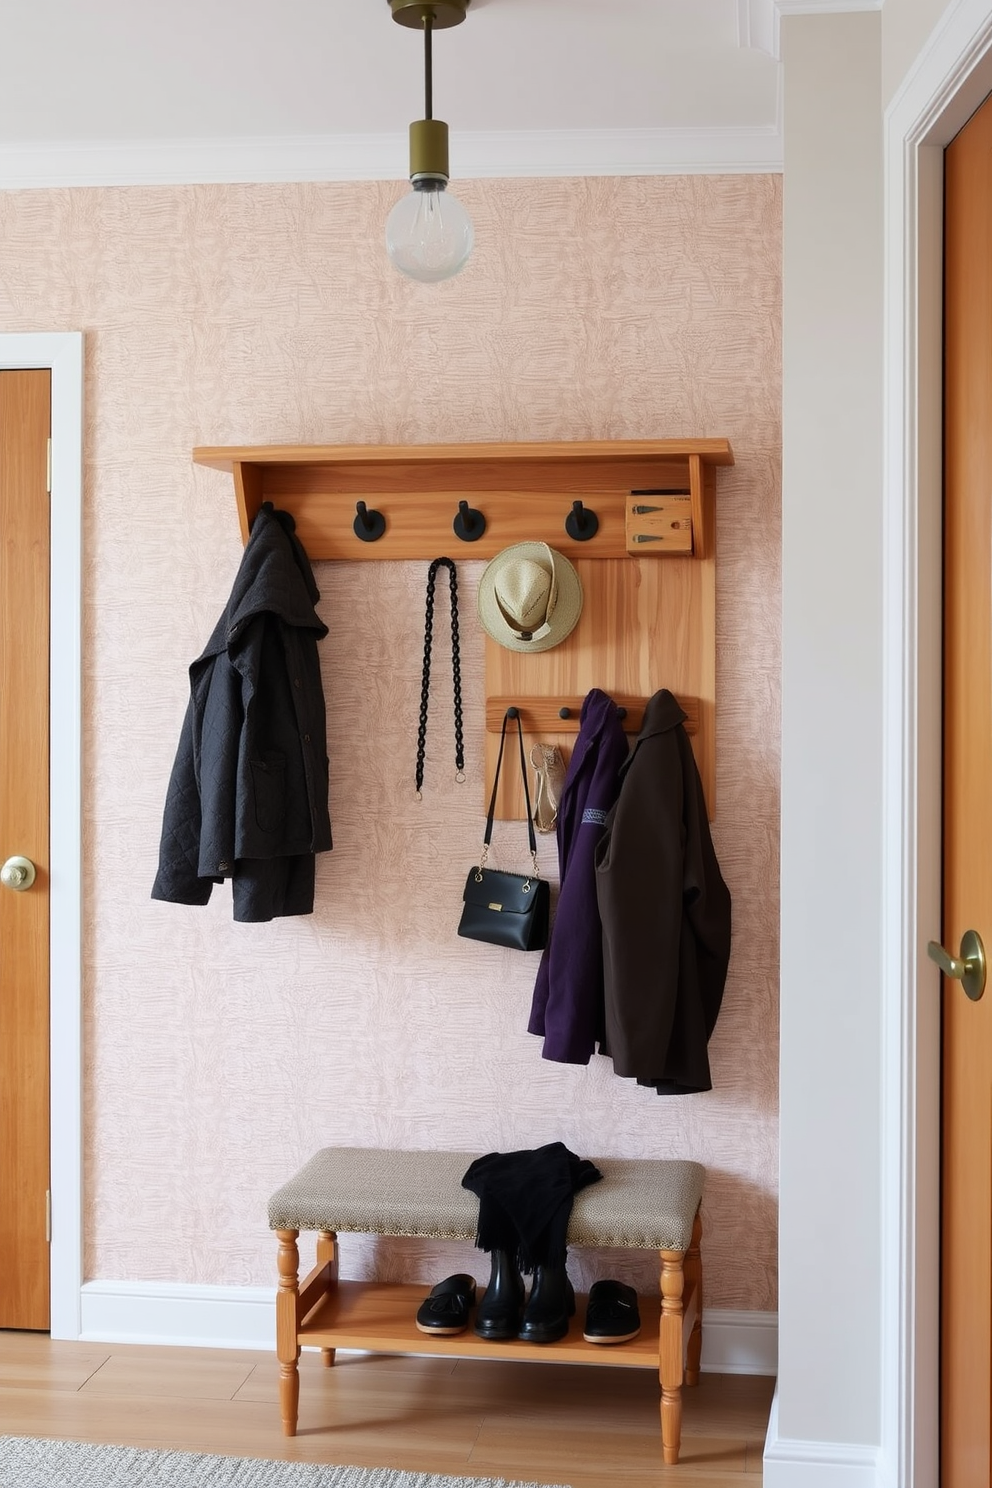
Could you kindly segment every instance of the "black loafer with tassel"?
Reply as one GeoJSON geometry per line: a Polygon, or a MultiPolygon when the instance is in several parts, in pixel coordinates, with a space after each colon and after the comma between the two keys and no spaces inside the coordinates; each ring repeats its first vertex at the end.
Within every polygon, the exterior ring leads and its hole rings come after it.
{"type": "Polygon", "coordinates": [[[476,1300],[476,1282],[469,1274],[460,1273],[449,1277],[434,1286],[419,1308],[416,1317],[416,1327],[424,1333],[447,1336],[460,1333],[468,1327],[470,1312],[476,1300]]]}

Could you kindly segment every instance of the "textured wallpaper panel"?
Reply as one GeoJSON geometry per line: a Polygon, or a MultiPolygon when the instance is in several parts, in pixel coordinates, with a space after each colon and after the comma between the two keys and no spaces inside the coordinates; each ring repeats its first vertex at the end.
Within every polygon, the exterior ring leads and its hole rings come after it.
{"type": "MultiPolygon", "coordinates": [[[[394,273],[380,247],[383,221],[397,189],[388,185],[283,185],[6,193],[0,196],[0,329],[86,331],[85,628],[85,1232],[87,1277],[265,1285],[275,1278],[265,1199],[319,1145],[346,1143],[501,1151],[561,1139],[581,1155],[688,1156],[704,1162],[708,1304],[759,1310],[775,1307],[780,606],[780,181],[772,176],[463,183],[479,246],[465,273],[447,285],[417,286],[394,273]],[[460,941],[455,935],[461,883],[482,836],[483,647],[471,604],[481,564],[460,560],[467,782],[454,784],[446,596],[441,594],[423,802],[413,792],[426,564],[319,564],[335,851],[319,859],[315,915],[264,926],[234,925],[226,887],[203,909],[151,903],[162,807],[186,697],[187,673],[225,602],[241,553],[230,478],[190,465],[194,444],[629,438],[728,435],[738,464],[720,475],[718,509],[718,853],[734,897],[734,952],[724,1006],[711,1046],[714,1092],[667,1101],[616,1078],[603,1057],[580,1069],[546,1063],[526,1025],[537,958],[460,941]]],[[[429,1279],[464,1265],[485,1279],[485,1261],[475,1250],[347,1238],[345,1272],[429,1279]]],[[[610,1271],[650,1288],[658,1281],[651,1257],[582,1253],[572,1267],[578,1284],[610,1271]]],[[[496,829],[509,867],[519,856],[519,824],[496,829]]],[[[545,871],[554,871],[553,844],[541,842],[545,871]]]]}

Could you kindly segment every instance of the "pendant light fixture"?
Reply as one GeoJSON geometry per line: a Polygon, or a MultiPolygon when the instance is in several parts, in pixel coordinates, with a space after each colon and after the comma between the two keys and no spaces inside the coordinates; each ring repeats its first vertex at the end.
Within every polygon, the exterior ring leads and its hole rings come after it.
{"type": "Polygon", "coordinates": [[[394,206],[387,219],[385,232],[387,252],[396,269],[422,282],[437,282],[453,276],[465,265],[475,240],[472,223],[463,205],[448,192],[448,124],[433,118],[432,81],[432,31],[456,25],[465,19],[468,0],[390,0],[393,19],[406,27],[422,29],[424,36],[425,80],[425,118],[410,124],[410,192],[394,206]]]}

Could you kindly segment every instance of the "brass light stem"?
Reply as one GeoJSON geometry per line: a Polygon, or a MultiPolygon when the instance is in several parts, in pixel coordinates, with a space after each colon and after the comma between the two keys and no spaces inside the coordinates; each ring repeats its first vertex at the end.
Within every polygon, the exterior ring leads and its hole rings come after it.
{"type": "Polygon", "coordinates": [[[410,148],[410,180],[415,189],[443,189],[449,177],[448,131],[447,123],[433,118],[432,55],[433,12],[426,6],[423,14],[425,91],[425,118],[411,123],[409,132],[410,148]]]}
{"type": "Polygon", "coordinates": [[[415,189],[443,189],[449,177],[448,125],[433,116],[433,71],[432,40],[434,30],[447,28],[459,24],[464,20],[470,0],[389,0],[393,19],[406,27],[423,29],[424,38],[424,65],[425,105],[424,118],[410,124],[410,180],[415,189]]]}

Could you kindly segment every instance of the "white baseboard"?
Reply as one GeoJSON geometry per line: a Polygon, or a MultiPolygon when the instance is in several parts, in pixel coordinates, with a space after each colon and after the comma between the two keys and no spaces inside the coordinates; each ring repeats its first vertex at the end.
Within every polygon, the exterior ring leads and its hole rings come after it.
{"type": "Polygon", "coordinates": [[[778,1334],[778,1319],[776,1313],[749,1311],[703,1309],[702,1372],[777,1376],[778,1334]]]}
{"type": "MultiPolygon", "coordinates": [[[[151,1282],[89,1281],[82,1286],[80,1299],[81,1339],[85,1341],[275,1350],[274,1313],[275,1288],[243,1288],[151,1282]]],[[[711,1310],[704,1313],[701,1369],[706,1372],[775,1375],[777,1354],[777,1316],[770,1313],[711,1310]]]]}
{"type": "Polygon", "coordinates": [[[247,1288],[154,1282],[89,1281],[81,1286],[81,1340],[86,1341],[275,1350],[275,1288],[247,1288]]]}
{"type": "Polygon", "coordinates": [[[771,1410],[764,1454],[763,1481],[764,1488],[880,1488],[880,1450],[872,1445],[810,1441],[784,1438],[779,1435],[778,1418],[778,1397],[776,1391],[771,1410]]]}

